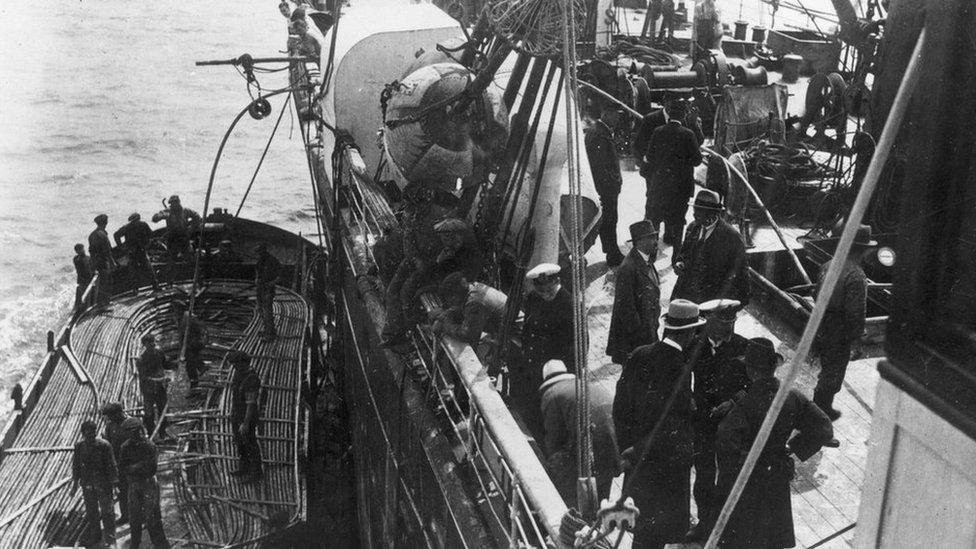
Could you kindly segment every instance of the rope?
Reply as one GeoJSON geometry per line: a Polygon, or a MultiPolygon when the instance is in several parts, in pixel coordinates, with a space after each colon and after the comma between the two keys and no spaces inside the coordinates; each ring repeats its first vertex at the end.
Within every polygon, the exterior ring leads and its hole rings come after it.
{"type": "MultiPolygon", "coordinates": [[[[563,69],[567,77],[564,81],[566,98],[565,107],[567,127],[567,167],[571,198],[571,211],[572,231],[571,235],[572,257],[571,267],[572,273],[574,344],[574,355],[576,360],[577,422],[577,470],[579,479],[589,479],[592,475],[592,450],[586,357],[587,339],[585,300],[585,284],[583,262],[582,205],[582,184],[578,155],[579,133],[579,120],[576,94],[579,88],[576,52],[575,1],[569,0],[565,2],[563,24],[563,69]]],[[[590,495],[588,491],[578,491],[577,502],[579,509],[590,509],[591,502],[583,500],[584,493],[590,495]]]]}
{"type": "Polygon", "coordinates": [[[821,546],[854,528],[856,526],[856,522],[852,522],[852,523],[834,533],[807,547],[807,549],[814,549],[821,546]]]}
{"type": "MultiPolygon", "coordinates": [[[[208,212],[218,166],[228,139],[238,123],[254,104],[264,99],[294,90],[290,86],[272,92],[253,100],[238,113],[226,131],[221,141],[212,166],[205,198],[204,207],[202,211],[204,220],[208,212]]],[[[203,240],[203,234],[205,226],[205,222],[201,220],[198,233],[198,244],[194,256],[194,271],[189,298],[188,313],[192,314],[197,295],[197,288],[199,279],[202,248],[200,244],[203,240]]],[[[179,362],[184,362],[187,348],[191,322],[186,322],[179,357],[179,362]]]]}
{"type": "Polygon", "coordinates": [[[261,168],[268,151],[277,131],[283,116],[287,109],[288,105],[291,100],[292,94],[288,94],[277,119],[257,165],[251,178],[249,184],[236,212],[234,217],[239,217],[240,213],[261,168]]]}
{"type": "Polygon", "coordinates": [[[893,103],[892,107],[878,143],[878,148],[870,164],[863,184],[855,201],[818,296],[810,319],[805,328],[796,354],[787,369],[777,392],[707,542],[703,549],[715,549],[764,447],[768,440],[773,427],[799,372],[800,367],[809,353],[815,336],[822,321],[826,307],[840,278],[841,272],[882,171],[887,161],[913,92],[919,79],[921,53],[925,43],[926,30],[923,26],[893,103]]]}

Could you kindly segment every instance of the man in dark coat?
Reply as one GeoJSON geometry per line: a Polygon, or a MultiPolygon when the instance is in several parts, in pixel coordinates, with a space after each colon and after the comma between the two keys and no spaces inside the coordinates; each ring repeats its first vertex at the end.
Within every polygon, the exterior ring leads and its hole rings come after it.
{"type": "Polygon", "coordinates": [[[88,238],[89,246],[89,251],[91,255],[91,264],[98,274],[98,280],[96,284],[96,303],[100,306],[107,305],[112,293],[114,269],[117,267],[112,252],[111,244],[106,229],[109,217],[105,214],[99,214],[94,219],[97,228],[91,232],[88,238]]]}
{"type": "Polygon", "coordinates": [[[206,367],[203,361],[202,354],[207,345],[208,335],[205,324],[187,310],[181,314],[177,309],[179,324],[179,334],[181,346],[184,334],[186,338],[185,354],[183,358],[190,389],[195,389],[198,385],[200,375],[205,371],[206,367]]]}
{"type": "Polygon", "coordinates": [[[657,341],[657,331],[660,314],[660,280],[654,265],[654,260],[657,254],[657,233],[651,223],[645,220],[630,225],[633,247],[617,270],[615,281],[614,299],[607,343],[606,353],[616,364],[624,364],[629,354],[637,347],[657,341]]]}
{"type": "Polygon", "coordinates": [[[238,450],[239,468],[230,475],[242,477],[245,483],[260,479],[263,470],[260,449],[256,434],[259,418],[259,401],[261,390],[261,381],[257,372],[250,367],[251,359],[249,355],[241,351],[232,351],[226,359],[233,367],[231,386],[232,397],[231,418],[234,440],[238,450]]]}
{"type": "Polygon", "coordinates": [[[167,268],[169,283],[173,282],[176,276],[176,261],[190,261],[192,255],[191,232],[197,228],[202,221],[200,216],[193,209],[183,208],[179,195],[173,195],[167,201],[168,207],[154,214],[151,219],[155,223],[165,220],[166,228],[166,245],[168,253],[168,264],[167,268]]]}
{"type": "Polygon", "coordinates": [[[122,428],[130,436],[122,446],[118,459],[119,471],[127,477],[129,487],[128,494],[128,504],[130,516],[130,547],[136,548],[140,547],[143,525],[148,531],[154,549],[168,548],[169,544],[164,531],[161,517],[159,485],[156,476],[158,465],[158,453],[156,447],[146,436],[142,423],[138,418],[130,417],[123,422],[122,428]]]}
{"type": "Polygon", "coordinates": [[[585,130],[585,146],[595,187],[600,199],[601,207],[601,216],[599,234],[602,247],[608,267],[617,267],[624,257],[617,244],[618,198],[621,190],[622,182],[619,160],[613,138],[612,127],[617,123],[617,111],[611,108],[600,109],[599,103],[594,106],[594,113],[599,119],[591,126],[585,130]]]}
{"type": "MultiPolygon", "coordinates": [[[[101,410],[105,423],[103,438],[111,444],[114,456],[119,457],[121,453],[121,447],[128,438],[128,434],[123,430],[122,426],[127,417],[121,402],[111,402],[104,405],[101,410]]],[[[129,519],[128,510],[128,482],[125,474],[118,474],[118,500],[120,513],[118,524],[127,523],[129,519]]]]}
{"type": "Polygon", "coordinates": [[[683,244],[673,259],[675,270],[678,276],[671,299],[683,298],[698,303],[720,298],[733,299],[744,305],[748,303],[750,295],[749,281],[746,271],[745,247],[739,232],[720,216],[723,210],[718,193],[706,189],[699,191],[693,203],[695,220],[690,224],[683,244]]]}
{"type": "Polygon", "coordinates": [[[167,387],[169,380],[165,371],[176,369],[176,365],[169,361],[163,352],[156,347],[154,335],[146,334],[141,339],[144,349],[136,363],[136,367],[140,391],[143,403],[143,419],[147,433],[152,433],[156,426],[157,417],[162,423],[159,429],[159,435],[164,438],[168,436],[166,432],[166,420],[163,415],[167,402],[167,387]]]}
{"type": "MultiPolygon", "coordinates": [[[[831,442],[833,431],[830,421],[820,409],[797,391],[790,391],[766,444],[723,533],[721,547],[729,549],[777,549],[795,546],[791,504],[790,482],[794,475],[793,453],[800,461],[805,461],[831,442]],[[791,438],[794,429],[798,433],[791,438]]],[[[727,498],[779,387],[779,382],[773,375],[782,358],[774,352],[772,341],[764,338],[751,339],[746,352],[745,362],[752,384],[745,397],[738,401],[719,426],[716,443],[719,467],[719,489],[722,503],[727,498]]]]}
{"type": "Polygon", "coordinates": [[[640,347],[632,353],[618,381],[613,406],[613,418],[618,441],[631,468],[625,481],[640,513],[635,529],[633,548],[641,549],[663,549],[665,544],[683,541],[690,523],[690,473],[693,451],[693,403],[689,376],[682,381],[681,374],[687,359],[686,352],[695,339],[696,329],[703,324],[697,305],[685,300],[672,301],[664,322],[664,337],[662,341],[640,347]],[[654,425],[663,416],[662,429],[651,445],[643,462],[634,463],[642,454],[654,425]],[[677,390],[677,396],[671,409],[665,411],[665,405],[671,394],[677,390]]]}
{"type": "MultiPolygon", "coordinates": [[[[431,267],[427,278],[432,288],[422,288],[427,290],[435,291],[440,281],[453,272],[461,272],[467,280],[477,280],[481,273],[484,261],[482,253],[471,225],[462,219],[450,217],[439,222],[434,225],[434,230],[440,242],[440,250],[431,267]]],[[[414,294],[413,299],[418,298],[414,294]]]]}
{"type": "MultiPolygon", "coordinates": [[[[666,124],[668,120],[665,108],[661,108],[644,115],[642,119],[637,125],[632,144],[632,150],[640,175],[645,178],[646,185],[650,184],[651,166],[645,158],[652,135],[657,128],[666,124]]],[[[645,217],[649,215],[651,204],[648,200],[645,206],[645,217]]]]}
{"type": "MultiPolygon", "coordinates": [[[[549,467],[554,483],[566,502],[572,506],[576,500],[577,458],[577,409],[576,376],[568,372],[565,364],[558,360],[552,360],[546,363],[543,373],[544,379],[539,389],[542,413],[545,426],[545,451],[549,467]]],[[[589,387],[590,419],[591,431],[592,473],[596,480],[597,496],[601,500],[609,497],[612,481],[621,472],[619,451],[612,420],[612,397],[601,384],[591,383],[589,387]]]]}
{"type": "Polygon", "coordinates": [[[146,222],[141,220],[140,214],[134,213],[128,217],[128,222],[113,233],[113,237],[117,246],[125,250],[129,263],[129,271],[133,277],[138,273],[146,273],[151,279],[154,290],[159,288],[158,280],[150,262],[147,251],[152,237],[152,230],[146,222]]]}
{"type": "Polygon", "coordinates": [[[257,306],[262,325],[262,337],[273,339],[277,336],[274,318],[273,309],[276,287],[281,275],[281,263],[274,255],[270,253],[266,243],[262,242],[257,247],[258,258],[255,267],[255,281],[257,306]]]}
{"type": "MultiPolygon", "coordinates": [[[[821,368],[813,400],[832,420],[839,419],[841,412],[833,408],[834,397],[841,390],[850,357],[860,355],[860,338],[864,330],[866,313],[867,278],[861,265],[864,256],[872,251],[877,242],[872,239],[870,226],[862,225],[857,231],[854,244],[843,267],[843,271],[828,304],[816,341],[816,349],[820,357],[821,368]]],[[[818,289],[822,285],[831,262],[827,261],[821,268],[818,289]]]]}
{"type": "Polygon", "coordinates": [[[700,310],[706,321],[703,330],[696,343],[700,347],[693,370],[693,392],[696,410],[695,420],[694,457],[695,477],[693,492],[698,512],[698,524],[689,532],[688,539],[695,541],[705,540],[712,527],[723,503],[717,499],[717,467],[714,445],[718,425],[736,402],[744,397],[750,384],[743,361],[748,340],[734,332],[736,315],[741,305],[739,301],[717,299],[700,304],[700,310]]]}
{"type": "Polygon", "coordinates": [[[83,439],[74,445],[71,494],[73,497],[80,485],[82,489],[86,520],[88,524],[84,543],[94,545],[101,541],[108,547],[114,546],[116,532],[113,499],[114,486],[118,477],[116,464],[111,444],[97,436],[97,428],[95,422],[89,420],[82,423],[81,428],[83,439]]]}
{"type": "Polygon", "coordinates": [[[76,271],[76,292],[74,310],[78,311],[83,307],[82,298],[94,275],[93,272],[90,258],[85,252],[85,248],[83,244],[79,243],[73,247],[76,254],[73,258],[73,264],[76,271]]]}
{"type": "Polygon", "coordinates": [[[699,148],[699,143],[693,131],[683,125],[681,121],[686,115],[684,102],[676,101],[671,104],[668,123],[654,130],[645,156],[646,162],[650,165],[648,181],[646,217],[653,223],[655,229],[663,222],[665,226],[663,241],[680,250],[687,203],[693,193],[695,183],[694,168],[702,162],[702,155],[699,148]]]}

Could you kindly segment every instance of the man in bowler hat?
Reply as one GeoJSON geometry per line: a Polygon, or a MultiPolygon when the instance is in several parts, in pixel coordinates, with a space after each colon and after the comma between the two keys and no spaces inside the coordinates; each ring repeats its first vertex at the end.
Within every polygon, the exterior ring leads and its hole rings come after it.
{"type": "Polygon", "coordinates": [[[630,230],[633,247],[617,269],[612,312],[607,343],[606,353],[616,364],[624,364],[629,354],[637,347],[657,341],[657,331],[660,312],[660,279],[653,263],[657,253],[657,232],[651,222],[645,220],[632,224],[630,230]]]}

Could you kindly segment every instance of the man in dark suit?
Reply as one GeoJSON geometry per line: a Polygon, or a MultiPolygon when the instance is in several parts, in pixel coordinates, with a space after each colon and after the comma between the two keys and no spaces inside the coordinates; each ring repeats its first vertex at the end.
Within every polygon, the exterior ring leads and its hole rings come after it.
{"type": "Polygon", "coordinates": [[[593,108],[593,114],[599,118],[594,124],[585,130],[585,146],[595,187],[600,199],[602,213],[600,223],[599,234],[603,251],[606,255],[606,259],[608,267],[617,267],[624,258],[617,243],[618,199],[622,182],[619,160],[611,128],[617,123],[617,111],[611,108],[600,109],[600,104],[596,103],[593,108]]]}
{"type": "Polygon", "coordinates": [[[665,226],[663,241],[680,250],[687,201],[692,197],[695,183],[694,176],[694,167],[702,163],[702,156],[695,133],[680,122],[686,115],[685,104],[676,100],[670,106],[668,123],[655,129],[651,137],[645,157],[650,166],[648,180],[646,216],[657,227],[663,222],[665,226]]]}
{"type": "MultiPolygon", "coordinates": [[[[792,515],[790,482],[794,475],[793,453],[801,462],[807,460],[826,445],[834,445],[831,422],[822,410],[794,389],[789,393],[761,455],[723,533],[720,547],[741,549],[794,547],[795,543],[792,515]]],[[[783,358],[775,353],[772,342],[765,338],[756,338],[749,341],[744,359],[751,385],[745,396],[737,402],[719,426],[716,442],[719,470],[719,501],[725,502],[779,387],[779,382],[773,374],[783,358]]]]}
{"type": "Polygon", "coordinates": [[[606,353],[616,364],[624,364],[629,354],[637,347],[657,341],[657,330],[660,313],[660,280],[653,263],[657,253],[657,232],[648,220],[631,224],[630,230],[633,247],[617,270],[611,319],[608,336],[606,353]]]}
{"type": "Polygon", "coordinates": [[[671,299],[683,298],[697,303],[722,298],[739,300],[743,306],[749,302],[750,290],[746,272],[745,247],[739,232],[720,216],[724,208],[717,193],[708,189],[699,191],[693,203],[695,220],[689,225],[684,243],[672,259],[678,276],[671,299]]]}
{"type": "Polygon", "coordinates": [[[719,513],[722,503],[717,497],[717,467],[714,446],[718,425],[736,403],[744,397],[750,385],[743,361],[748,340],[734,332],[735,320],[741,305],[737,300],[717,299],[700,304],[700,311],[706,322],[696,344],[701,347],[693,368],[693,392],[696,410],[694,422],[695,428],[693,464],[695,468],[695,478],[693,492],[698,512],[698,524],[688,532],[689,541],[702,541],[709,533],[719,513]]]}
{"type": "MultiPolygon", "coordinates": [[[[577,457],[577,408],[576,375],[568,372],[565,364],[558,360],[549,360],[543,370],[543,381],[539,389],[541,410],[545,426],[545,453],[554,483],[566,502],[571,505],[576,501],[577,457]]],[[[592,471],[596,481],[597,495],[600,500],[608,498],[613,479],[621,472],[619,451],[611,416],[613,399],[609,393],[600,383],[589,383],[591,433],[592,471]]]]}
{"type": "Polygon", "coordinates": [[[632,353],[618,381],[613,407],[613,418],[619,446],[624,449],[624,456],[631,465],[626,482],[640,512],[634,531],[633,547],[640,549],[663,549],[666,544],[684,541],[690,519],[690,474],[693,452],[693,407],[690,377],[682,377],[688,351],[695,339],[697,328],[703,324],[697,305],[686,300],[671,301],[664,322],[664,336],[662,341],[640,347],[632,353]],[[663,422],[657,438],[651,442],[648,438],[654,426],[663,416],[663,422]],[[678,395],[671,408],[664,409],[669,397],[676,390],[678,395]],[[643,462],[635,463],[649,442],[650,446],[643,462]]]}

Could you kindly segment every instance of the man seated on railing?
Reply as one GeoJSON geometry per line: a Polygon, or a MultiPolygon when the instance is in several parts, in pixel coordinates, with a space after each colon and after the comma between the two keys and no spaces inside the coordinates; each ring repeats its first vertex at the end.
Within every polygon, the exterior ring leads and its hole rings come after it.
{"type": "MultiPolygon", "coordinates": [[[[575,502],[577,470],[576,466],[578,433],[577,412],[576,376],[568,372],[565,364],[558,360],[549,360],[543,368],[543,382],[539,389],[545,428],[545,450],[550,474],[554,483],[565,501],[569,503],[575,502]]],[[[601,500],[609,497],[612,481],[621,472],[620,455],[612,420],[613,397],[601,384],[591,383],[589,387],[590,420],[592,439],[593,474],[596,479],[597,495],[601,500]]]]}
{"type": "Polygon", "coordinates": [[[461,272],[455,272],[447,276],[440,284],[439,292],[444,304],[445,309],[436,309],[430,313],[434,332],[455,337],[476,348],[483,333],[493,336],[497,335],[506,307],[507,297],[503,292],[479,282],[469,282],[461,272]]]}

